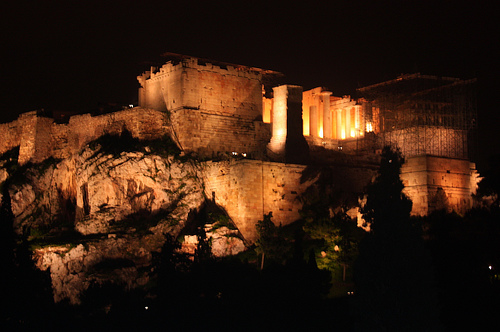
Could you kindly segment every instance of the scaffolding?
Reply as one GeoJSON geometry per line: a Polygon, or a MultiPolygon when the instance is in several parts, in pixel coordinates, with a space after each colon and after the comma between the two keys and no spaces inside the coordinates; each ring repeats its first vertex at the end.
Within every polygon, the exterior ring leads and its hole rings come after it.
{"type": "Polygon", "coordinates": [[[405,157],[421,155],[427,155],[463,159],[473,159],[477,115],[475,89],[476,79],[466,80],[417,74],[400,76],[396,79],[358,89],[367,125],[367,131],[373,131],[378,137],[377,145],[381,146],[388,145],[399,147],[405,157]]]}

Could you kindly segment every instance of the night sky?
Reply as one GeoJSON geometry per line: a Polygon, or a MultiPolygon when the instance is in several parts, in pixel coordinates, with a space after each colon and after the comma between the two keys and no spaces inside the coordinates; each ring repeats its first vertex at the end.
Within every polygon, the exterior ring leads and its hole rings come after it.
{"type": "Polygon", "coordinates": [[[116,102],[126,104],[137,102],[137,76],[152,65],[164,62],[160,55],[167,51],[279,71],[286,75],[285,83],[301,85],[306,89],[324,85],[338,96],[353,94],[356,88],[394,78],[403,73],[414,73],[465,78],[478,78],[478,123],[480,127],[480,163],[493,153],[500,152],[497,136],[489,137],[500,123],[496,98],[500,89],[494,65],[500,55],[493,47],[499,44],[493,2],[469,1],[327,1],[279,1],[97,1],[12,1],[0,11],[1,56],[0,67],[0,122],[12,121],[20,113],[36,109],[90,111],[100,103],[116,102]]]}

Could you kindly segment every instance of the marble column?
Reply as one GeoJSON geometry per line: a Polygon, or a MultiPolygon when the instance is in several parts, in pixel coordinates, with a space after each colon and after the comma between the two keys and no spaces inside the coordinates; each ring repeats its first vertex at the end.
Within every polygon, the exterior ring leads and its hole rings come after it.
{"type": "Polygon", "coordinates": [[[342,114],[343,110],[344,109],[340,108],[338,109],[337,110],[337,139],[342,139],[342,114]]]}
{"type": "Polygon", "coordinates": [[[322,95],[323,107],[323,138],[332,138],[332,121],[330,107],[330,95],[333,93],[328,91],[324,91],[320,94],[322,95]]]}
{"type": "Polygon", "coordinates": [[[318,137],[319,136],[318,127],[318,113],[317,106],[310,106],[309,111],[310,109],[310,120],[309,118],[310,124],[310,136],[314,137],[318,137]]]}
{"type": "Polygon", "coordinates": [[[346,111],[345,129],[345,138],[350,138],[351,136],[351,108],[347,108],[346,111]]]}

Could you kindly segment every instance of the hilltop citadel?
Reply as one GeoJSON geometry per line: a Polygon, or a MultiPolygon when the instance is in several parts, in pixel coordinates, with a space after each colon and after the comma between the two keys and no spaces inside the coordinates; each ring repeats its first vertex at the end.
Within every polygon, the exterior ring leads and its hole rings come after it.
{"type": "MultiPolygon", "coordinates": [[[[276,221],[287,224],[300,218],[301,201],[297,199],[312,182],[304,180],[303,173],[308,166],[321,164],[332,169],[334,185],[342,191],[360,194],[376,173],[379,152],[384,145],[399,147],[406,160],[401,175],[407,193],[413,201],[413,215],[425,215],[439,207],[463,213],[472,207],[472,195],[475,191],[478,178],[474,164],[470,160],[472,135],[475,129],[476,110],[473,90],[475,81],[415,74],[402,76],[393,80],[358,89],[361,97],[337,96],[323,87],[305,91],[298,85],[272,85],[273,78],[281,74],[273,71],[177,55],[161,67],[151,69],[139,76],[139,106],[116,112],[94,116],[87,114],[72,116],[67,123],[61,124],[34,111],[20,115],[18,119],[10,123],[0,124],[0,154],[19,146],[19,164],[40,162],[50,157],[61,159],[69,157],[90,142],[107,133],[114,134],[127,130],[138,139],[151,139],[169,135],[183,151],[204,159],[202,170],[205,194],[225,209],[245,238],[255,240],[255,223],[271,210],[276,221]]],[[[81,210],[89,199],[84,184],[79,184],[75,199],[81,210]]]]}

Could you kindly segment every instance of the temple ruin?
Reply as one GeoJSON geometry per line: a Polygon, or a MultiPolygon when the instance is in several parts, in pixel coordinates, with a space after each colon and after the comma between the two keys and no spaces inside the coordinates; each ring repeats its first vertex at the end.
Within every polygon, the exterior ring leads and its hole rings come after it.
{"type": "Polygon", "coordinates": [[[449,210],[464,212],[472,207],[472,195],[475,191],[478,178],[474,163],[470,162],[476,125],[475,79],[471,80],[415,74],[401,76],[393,80],[358,89],[359,97],[336,96],[325,88],[320,87],[305,91],[298,85],[265,86],[276,72],[244,66],[219,63],[188,57],[179,57],[158,68],[154,68],[138,77],[140,83],[139,106],[169,112],[172,130],[181,148],[209,157],[224,153],[249,156],[255,159],[297,164],[307,164],[318,159],[333,160],[338,153],[359,156],[377,155],[384,145],[398,146],[406,160],[401,176],[405,184],[406,192],[414,201],[413,214],[424,215],[445,204],[449,210]],[[447,202],[437,202],[445,197],[447,202]]]}
{"type": "Polygon", "coordinates": [[[297,198],[308,183],[302,182],[300,175],[307,166],[313,164],[331,165],[335,179],[343,189],[361,193],[375,173],[379,153],[384,145],[399,147],[406,160],[401,176],[407,193],[413,201],[413,215],[425,215],[436,209],[444,208],[462,213],[472,207],[472,195],[476,189],[478,178],[472,158],[476,114],[474,88],[476,81],[416,74],[401,76],[393,80],[358,89],[358,97],[338,96],[322,86],[304,92],[300,85],[273,85],[273,78],[283,76],[274,71],[183,56],[172,56],[170,61],[158,68],[154,67],[139,76],[139,106],[117,112],[92,116],[88,114],[72,116],[67,124],[60,124],[35,112],[24,113],[15,121],[0,125],[0,153],[19,146],[19,163],[39,162],[50,157],[63,158],[74,153],[91,141],[107,133],[118,133],[126,129],[136,138],[155,138],[168,134],[182,150],[206,160],[203,173],[206,195],[225,208],[245,237],[255,238],[254,224],[265,214],[271,211],[284,225],[299,218],[300,203],[297,198]]]}

